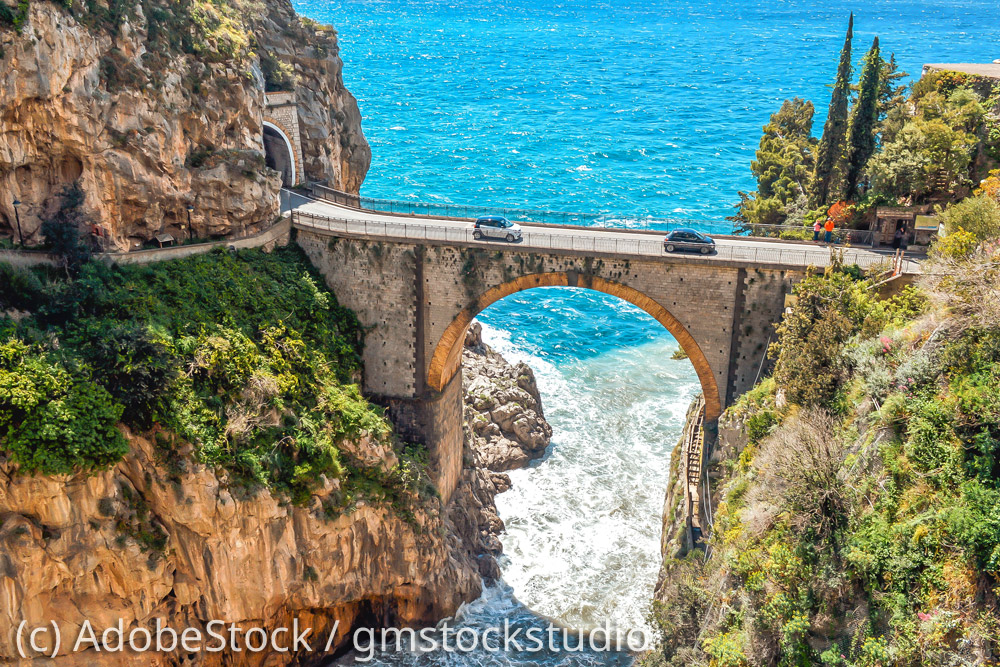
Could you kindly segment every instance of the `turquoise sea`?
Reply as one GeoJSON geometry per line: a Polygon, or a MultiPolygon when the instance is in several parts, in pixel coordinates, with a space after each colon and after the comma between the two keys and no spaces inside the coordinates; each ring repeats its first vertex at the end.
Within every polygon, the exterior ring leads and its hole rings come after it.
{"type": "MultiPolygon", "coordinates": [[[[894,53],[901,69],[915,76],[930,62],[987,62],[1000,58],[1000,23],[996,0],[875,0],[852,4],[839,0],[784,0],[733,2],[714,0],[585,1],[581,0],[292,0],[298,11],[339,29],[346,86],[358,97],[374,159],[362,193],[371,197],[605,213],[624,218],[665,217],[717,222],[730,213],[740,191],[754,188],[749,168],[763,125],[786,97],[801,96],[817,103],[816,133],[821,129],[849,11],[855,11],[855,61],[879,35],[884,54],[894,53]]],[[[504,581],[462,611],[456,622],[480,629],[510,618],[531,626],[552,619],[577,628],[610,621],[624,627],[643,627],[659,561],[660,514],[670,454],[697,382],[689,362],[669,359],[677,343],[650,318],[612,297],[569,289],[542,289],[511,296],[481,314],[489,340],[508,357],[525,360],[535,368],[554,435],[551,451],[531,468],[511,474],[516,488],[497,499],[506,524],[504,581]]],[[[616,654],[382,654],[379,664],[536,665],[619,664],[630,659],[616,654]]]]}

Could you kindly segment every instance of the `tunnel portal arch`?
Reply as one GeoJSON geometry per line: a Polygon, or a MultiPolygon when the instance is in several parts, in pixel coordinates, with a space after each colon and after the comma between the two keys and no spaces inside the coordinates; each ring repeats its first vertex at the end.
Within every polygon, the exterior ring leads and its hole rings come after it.
{"type": "Polygon", "coordinates": [[[281,174],[283,187],[292,187],[298,183],[298,177],[294,145],[286,133],[277,124],[264,120],[263,125],[263,140],[266,165],[281,174]]]}

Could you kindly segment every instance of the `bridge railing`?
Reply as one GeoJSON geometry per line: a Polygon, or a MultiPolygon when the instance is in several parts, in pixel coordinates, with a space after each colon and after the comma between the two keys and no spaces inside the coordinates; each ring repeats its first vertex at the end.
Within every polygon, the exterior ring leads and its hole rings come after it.
{"type": "MultiPolygon", "coordinates": [[[[623,255],[663,256],[665,252],[662,239],[654,235],[636,234],[634,238],[598,232],[525,230],[520,241],[507,245],[503,240],[475,239],[472,227],[463,223],[427,225],[416,222],[376,220],[341,219],[293,210],[293,224],[347,236],[466,244],[492,248],[556,250],[623,255]]],[[[829,251],[813,246],[804,246],[800,249],[794,249],[754,245],[720,244],[710,258],[737,261],[745,263],[825,267],[832,262],[829,251]]],[[[890,259],[868,252],[857,252],[849,248],[842,251],[844,262],[868,269],[886,264],[890,259]]]]}
{"type": "MultiPolygon", "coordinates": [[[[471,220],[486,215],[501,215],[516,221],[593,227],[628,228],[638,223],[642,228],[666,231],[684,227],[692,227],[711,234],[799,240],[812,240],[812,228],[794,225],[759,225],[700,219],[636,217],[552,211],[512,207],[486,206],[410,201],[361,196],[337,190],[319,183],[311,183],[310,187],[315,197],[337,204],[368,211],[401,215],[471,220]]],[[[833,241],[843,244],[873,246],[877,233],[866,230],[838,229],[833,231],[833,241]]]]}
{"type": "MultiPolygon", "coordinates": [[[[792,240],[813,240],[813,230],[804,226],[792,225],[771,225],[736,223],[733,228],[732,236],[743,236],[792,240]]],[[[877,232],[870,230],[860,230],[837,228],[832,233],[832,239],[837,243],[855,246],[874,246],[877,236],[877,232]]],[[[821,232],[821,239],[825,233],[825,232],[821,232]]]]}

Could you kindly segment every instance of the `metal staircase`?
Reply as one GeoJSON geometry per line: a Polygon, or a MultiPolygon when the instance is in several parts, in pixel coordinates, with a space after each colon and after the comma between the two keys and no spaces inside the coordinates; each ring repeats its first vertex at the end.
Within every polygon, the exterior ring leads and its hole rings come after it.
{"type": "Polygon", "coordinates": [[[704,399],[700,397],[695,407],[696,413],[695,417],[690,423],[685,435],[682,452],[685,469],[685,499],[689,537],[689,545],[693,548],[701,545],[710,527],[702,518],[702,478],[704,455],[704,429],[705,407],[704,399]]]}

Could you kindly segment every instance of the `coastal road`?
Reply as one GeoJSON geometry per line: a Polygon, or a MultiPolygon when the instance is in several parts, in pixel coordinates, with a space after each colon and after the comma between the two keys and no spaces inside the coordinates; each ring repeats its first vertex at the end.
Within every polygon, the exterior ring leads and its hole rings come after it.
{"type": "MultiPolygon", "coordinates": [[[[830,248],[818,244],[746,237],[716,237],[717,251],[705,256],[691,252],[679,252],[669,255],[663,249],[664,231],[543,224],[518,221],[523,231],[523,240],[509,244],[501,240],[474,240],[472,234],[474,225],[471,221],[421,216],[398,215],[358,209],[328,202],[292,195],[296,224],[348,235],[396,238],[419,241],[455,242],[502,248],[509,246],[545,250],[567,250],[628,255],[674,256],[696,261],[726,260],[750,263],[824,267],[831,263],[830,248]]],[[[891,262],[892,251],[881,251],[859,248],[843,248],[845,262],[866,268],[891,262]]],[[[919,263],[907,260],[902,268],[905,273],[919,273],[919,263]]]]}

